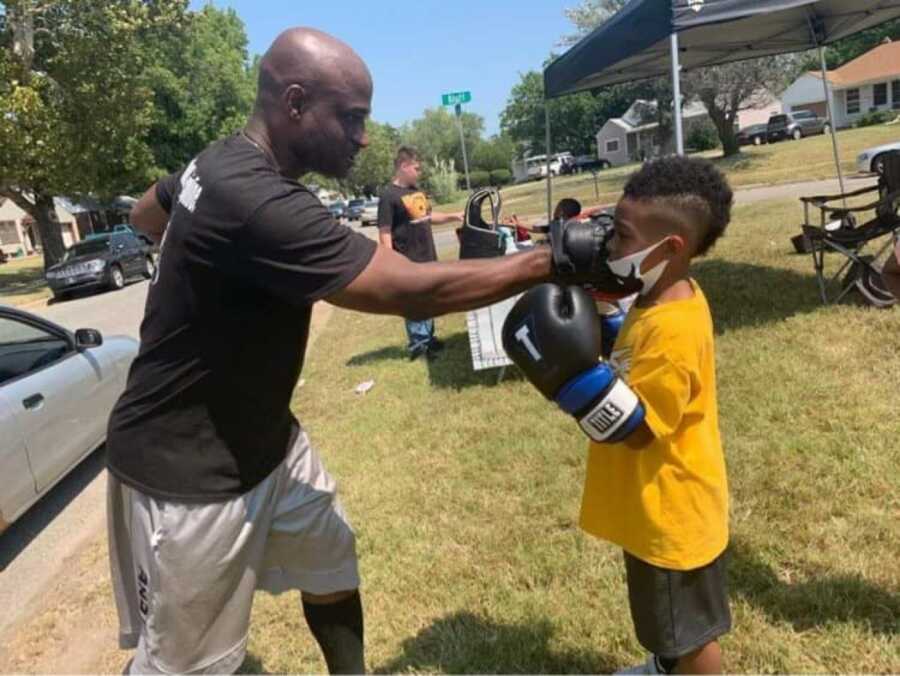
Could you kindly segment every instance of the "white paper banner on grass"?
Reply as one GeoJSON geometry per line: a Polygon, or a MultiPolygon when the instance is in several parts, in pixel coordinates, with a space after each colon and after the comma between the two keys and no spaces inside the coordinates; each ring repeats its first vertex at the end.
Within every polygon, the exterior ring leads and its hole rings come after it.
{"type": "Polygon", "coordinates": [[[476,371],[492,368],[498,368],[508,366],[513,363],[506,354],[502,344],[502,329],[504,321],[514,304],[520,296],[516,296],[489,306],[472,311],[467,314],[467,321],[473,368],[476,371]]]}

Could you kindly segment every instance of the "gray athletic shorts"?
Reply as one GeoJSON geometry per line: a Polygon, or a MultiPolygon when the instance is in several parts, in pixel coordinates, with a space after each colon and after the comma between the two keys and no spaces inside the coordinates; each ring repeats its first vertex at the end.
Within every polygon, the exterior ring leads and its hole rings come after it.
{"type": "Polygon", "coordinates": [[[112,579],[120,626],[120,647],[137,649],[130,667],[130,673],[231,673],[244,661],[253,594],[259,588],[276,594],[293,588],[320,595],[359,587],[354,535],[336,495],[336,485],[302,430],[284,462],[263,481],[243,496],[217,503],[184,503],[152,498],[108,476],[108,530],[112,579]]]}
{"type": "Polygon", "coordinates": [[[625,552],[625,560],[630,608],[638,640],[645,649],[659,657],[674,659],[692,652],[729,631],[731,627],[731,616],[728,602],[724,553],[705,566],[692,570],[684,571],[665,569],[643,561],[625,552]]]}

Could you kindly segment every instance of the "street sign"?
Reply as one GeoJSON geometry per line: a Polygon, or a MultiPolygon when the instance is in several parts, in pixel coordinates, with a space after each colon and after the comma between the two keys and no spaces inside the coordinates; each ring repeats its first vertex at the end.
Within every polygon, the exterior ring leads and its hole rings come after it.
{"type": "Polygon", "coordinates": [[[463,91],[461,92],[457,92],[442,94],[442,104],[445,106],[455,105],[471,102],[471,91],[463,91]]]}

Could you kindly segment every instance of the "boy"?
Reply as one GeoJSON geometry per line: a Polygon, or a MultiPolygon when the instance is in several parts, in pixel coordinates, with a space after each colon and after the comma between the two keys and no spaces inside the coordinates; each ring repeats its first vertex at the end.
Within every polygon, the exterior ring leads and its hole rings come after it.
{"type": "MultiPolygon", "coordinates": [[[[690,259],[705,254],[723,232],[729,220],[733,194],[721,174],[707,161],[674,157],[651,162],[631,177],[615,210],[614,233],[605,251],[597,250],[594,279],[615,295],[638,294],[613,343],[610,361],[597,360],[615,323],[598,320],[595,305],[582,287],[545,284],[526,292],[511,310],[503,327],[504,348],[534,386],[574,417],[591,440],[581,515],[583,530],[623,547],[632,619],[640,642],[652,655],[649,661],[624,673],[712,673],[722,671],[718,637],[730,630],[723,555],[728,539],[726,470],[718,428],[712,319],[704,295],[689,273],[690,259]]],[[[557,267],[571,259],[557,254],[559,242],[597,242],[597,235],[589,228],[558,226],[549,233],[557,267]]]]}
{"type": "Polygon", "coordinates": [[[580,522],[585,531],[623,547],[630,605],[638,640],[652,654],[648,662],[623,673],[721,673],[721,653],[717,638],[730,630],[731,621],[726,592],[724,552],[728,539],[728,502],[725,466],[718,425],[712,319],[707,302],[698,284],[689,277],[690,259],[705,254],[724,231],[729,220],[733,193],[721,173],[705,160],[672,157],[649,163],[631,177],[616,208],[614,235],[609,244],[609,267],[617,276],[639,278],[644,284],[615,341],[611,362],[638,397],[646,414],[639,431],[617,444],[591,442],[580,522]]]}

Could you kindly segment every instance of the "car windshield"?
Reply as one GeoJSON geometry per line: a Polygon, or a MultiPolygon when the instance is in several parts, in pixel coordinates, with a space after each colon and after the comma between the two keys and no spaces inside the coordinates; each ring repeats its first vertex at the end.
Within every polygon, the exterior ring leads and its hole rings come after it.
{"type": "Polygon", "coordinates": [[[343,202],[336,202],[332,204],[332,208],[343,208],[347,205],[343,202]]]}
{"type": "Polygon", "coordinates": [[[800,111],[793,114],[795,118],[800,119],[805,119],[814,117],[813,113],[806,111],[800,111]]]}
{"type": "Polygon", "coordinates": [[[360,199],[352,199],[354,200],[350,200],[349,205],[351,207],[360,206],[364,205],[365,201],[366,200],[360,199]]]}
{"type": "Polygon", "coordinates": [[[787,115],[775,115],[770,118],[768,124],[784,124],[787,120],[787,115]]]}
{"type": "Polygon", "coordinates": [[[102,254],[108,250],[110,242],[110,238],[106,237],[82,241],[74,245],[67,250],[63,259],[65,261],[78,257],[96,254],[102,254]]]}
{"type": "Polygon", "coordinates": [[[370,200],[365,203],[365,206],[377,206],[378,204],[378,202],[374,200],[370,200]]]}

